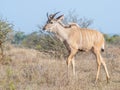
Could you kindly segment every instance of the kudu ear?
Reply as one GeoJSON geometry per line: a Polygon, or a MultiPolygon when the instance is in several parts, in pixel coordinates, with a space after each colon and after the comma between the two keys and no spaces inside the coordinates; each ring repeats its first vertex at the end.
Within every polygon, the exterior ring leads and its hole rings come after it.
{"type": "Polygon", "coordinates": [[[58,21],[60,21],[64,19],[64,15],[62,15],[58,17],[55,19],[58,21]]]}

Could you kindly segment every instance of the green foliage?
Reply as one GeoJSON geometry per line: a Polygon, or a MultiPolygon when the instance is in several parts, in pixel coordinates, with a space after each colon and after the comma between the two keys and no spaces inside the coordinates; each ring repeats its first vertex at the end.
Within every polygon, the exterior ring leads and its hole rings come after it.
{"type": "Polygon", "coordinates": [[[54,57],[62,57],[66,55],[65,53],[67,52],[65,48],[65,47],[62,42],[57,39],[53,34],[49,33],[50,34],[46,33],[48,34],[44,33],[38,32],[34,32],[30,34],[31,35],[25,36],[27,37],[23,40],[22,45],[26,47],[33,48],[40,51],[41,52],[47,53],[54,57]]]}
{"type": "Polygon", "coordinates": [[[9,90],[16,90],[15,87],[14,83],[12,82],[10,82],[9,85],[9,90]]]}
{"type": "Polygon", "coordinates": [[[9,38],[7,38],[9,31],[10,33],[13,29],[13,25],[9,23],[7,23],[9,22],[1,19],[0,20],[0,44],[4,42],[9,38]]]}
{"type": "Polygon", "coordinates": [[[40,38],[40,42],[41,48],[39,50],[46,53],[49,53],[51,56],[61,58],[66,56],[67,52],[67,51],[63,43],[52,34],[42,34],[40,38]]]}
{"type": "Polygon", "coordinates": [[[14,44],[19,44],[17,45],[21,44],[21,43],[26,36],[24,32],[18,31],[16,32],[15,33],[14,38],[12,42],[14,44]]]}
{"type": "Polygon", "coordinates": [[[1,59],[0,57],[1,61],[3,58],[3,53],[4,55],[3,51],[4,51],[3,47],[4,47],[3,43],[7,41],[9,38],[8,39],[9,34],[13,29],[13,25],[8,22],[8,21],[1,19],[0,20],[0,51],[1,49],[0,53],[1,57],[0,55],[1,59]]]}
{"type": "Polygon", "coordinates": [[[108,34],[104,34],[104,39],[105,37],[106,42],[110,42],[110,36],[108,34]]]}
{"type": "Polygon", "coordinates": [[[28,35],[26,35],[26,38],[22,41],[22,45],[29,48],[36,48],[36,44],[38,47],[39,43],[39,37],[38,32],[34,32],[28,35]]]}
{"type": "Polygon", "coordinates": [[[110,44],[119,45],[120,43],[120,36],[115,34],[116,35],[109,36],[111,35],[105,34],[104,35],[105,39],[108,44],[110,44]]]}

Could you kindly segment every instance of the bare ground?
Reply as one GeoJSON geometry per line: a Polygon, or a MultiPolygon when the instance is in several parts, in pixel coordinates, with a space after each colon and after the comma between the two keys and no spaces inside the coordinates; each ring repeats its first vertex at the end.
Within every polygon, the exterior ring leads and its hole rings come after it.
{"type": "Polygon", "coordinates": [[[0,90],[120,90],[120,47],[118,47],[108,46],[102,56],[103,56],[106,62],[111,78],[109,83],[107,83],[106,79],[106,75],[103,67],[101,67],[100,77],[98,83],[96,84],[94,84],[96,74],[97,70],[97,66],[96,61],[94,55],[89,52],[87,53],[79,53],[76,57],[76,74],[74,77],[72,73],[72,68],[69,69],[69,74],[67,71],[67,67],[66,62],[63,58],[62,60],[58,59],[54,59],[51,57],[47,55],[42,54],[35,50],[29,49],[13,48],[13,47],[8,51],[5,53],[9,56],[8,58],[7,56],[8,62],[10,58],[13,61],[11,61],[7,64],[1,64],[0,67],[0,90]]]}

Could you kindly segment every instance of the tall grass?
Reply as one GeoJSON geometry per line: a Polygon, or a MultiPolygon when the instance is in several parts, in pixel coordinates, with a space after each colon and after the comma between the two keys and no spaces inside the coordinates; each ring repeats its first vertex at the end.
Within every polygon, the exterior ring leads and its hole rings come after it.
{"type": "Polygon", "coordinates": [[[0,67],[0,90],[120,90],[120,51],[119,47],[115,47],[109,46],[103,54],[105,60],[111,77],[110,83],[107,84],[105,72],[103,68],[104,67],[102,67],[99,80],[97,84],[94,84],[96,74],[97,70],[97,66],[96,61],[94,55],[89,52],[87,53],[78,53],[78,55],[76,57],[76,76],[73,76],[71,68],[69,69],[69,73],[67,72],[67,68],[66,61],[63,59],[54,59],[50,56],[49,55],[47,56],[35,50],[30,49],[26,49],[16,48],[12,47],[9,51],[6,51],[6,53],[12,60],[13,61],[6,65],[1,64],[0,67]]]}

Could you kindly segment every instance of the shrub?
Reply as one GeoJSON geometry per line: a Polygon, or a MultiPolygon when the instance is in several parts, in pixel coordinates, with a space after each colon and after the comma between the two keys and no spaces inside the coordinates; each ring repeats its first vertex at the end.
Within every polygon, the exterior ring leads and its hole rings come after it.
{"type": "Polygon", "coordinates": [[[3,56],[4,52],[3,54],[4,49],[2,48],[4,48],[4,44],[9,38],[8,39],[9,34],[12,30],[13,29],[13,25],[8,22],[8,21],[1,19],[0,20],[0,44],[1,54],[0,52],[1,58],[0,59],[3,59],[3,56]]]}

